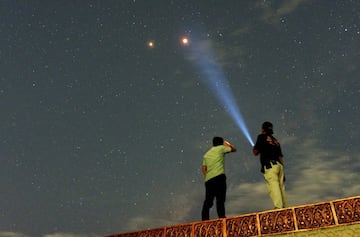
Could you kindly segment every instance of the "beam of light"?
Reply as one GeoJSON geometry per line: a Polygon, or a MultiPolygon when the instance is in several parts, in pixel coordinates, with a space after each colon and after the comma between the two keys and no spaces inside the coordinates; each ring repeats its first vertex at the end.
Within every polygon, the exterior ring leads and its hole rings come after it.
{"type": "Polygon", "coordinates": [[[238,107],[230,86],[229,83],[221,69],[219,65],[215,62],[213,54],[211,53],[211,49],[210,45],[203,42],[202,44],[195,44],[190,47],[192,59],[195,61],[201,72],[204,76],[202,78],[206,84],[210,87],[211,91],[215,94],[220,103],[222,104],[237,126],[246,138],[251,145],[254,146],[254,143],[250,135],[243,117],[238,107]]]}

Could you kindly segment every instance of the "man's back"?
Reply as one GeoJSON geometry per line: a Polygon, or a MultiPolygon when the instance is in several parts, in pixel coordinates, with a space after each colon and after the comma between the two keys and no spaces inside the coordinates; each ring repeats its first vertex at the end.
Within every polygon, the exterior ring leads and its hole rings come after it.
{"type": "Polygon", "coordinates": [[[231,148],[227,146],[221,145],[220,145],[210,148],[204,155],[203,165],[207,167],[207,172],[205,176],[205,182],[212,178],[225,173],[224,160],[224,154],[230,152],[231,152],[231,148]]]}

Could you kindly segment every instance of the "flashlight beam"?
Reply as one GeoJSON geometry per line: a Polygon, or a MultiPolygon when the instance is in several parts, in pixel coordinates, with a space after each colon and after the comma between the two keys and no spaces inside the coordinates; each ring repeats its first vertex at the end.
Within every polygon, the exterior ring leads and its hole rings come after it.
{"type": "Polygon", "coordinates": [[[240,130],[244,135],[251,145],[254,146],[254,142],[252,140],[243,117],[238,107],[230,86],[229,83],[221,69],[218,65],[213,59],[210,47],[203,47],[206,45],[195,45],[198,47],[191,47],[191,50],[195,57],[195,60],[199,68],[205,77],[203,78],[204,82],[208,85],[217,98],[223,105],[226,110],[240,130]]]}

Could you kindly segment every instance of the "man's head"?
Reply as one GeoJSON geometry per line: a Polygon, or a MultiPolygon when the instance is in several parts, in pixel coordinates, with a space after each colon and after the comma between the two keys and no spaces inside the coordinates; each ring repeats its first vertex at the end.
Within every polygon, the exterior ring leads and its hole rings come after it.
{"type": "Polygon", "coordinates": [[[214,137],[213,140],[213,146],[217,146],[225,144],[224,143],[224,139],[221,137],[214,137]]]}
{"type": "Polygon", "coordinates": [[[268,135],[272,135],[273,133],[273,124],[270,122],[267,121],[263,123],[262,126],[263,131],[268,135]]]}

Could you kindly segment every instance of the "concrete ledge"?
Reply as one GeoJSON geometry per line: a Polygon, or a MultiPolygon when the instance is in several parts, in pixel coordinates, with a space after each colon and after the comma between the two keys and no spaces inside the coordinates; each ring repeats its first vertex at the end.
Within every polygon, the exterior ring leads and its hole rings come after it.
{"type": "Polygon", "coordinates": [[[221,219],[217,219],[206,221],[189,223],[128,233],[109,235],[105,237],[210,237],[240,237],[263,236],[360,236],[360,196],[353,197],[312,204],[255,213],[237,216],[221,219]]]}

